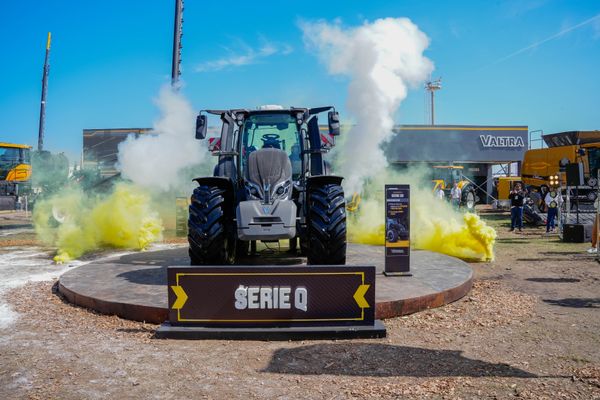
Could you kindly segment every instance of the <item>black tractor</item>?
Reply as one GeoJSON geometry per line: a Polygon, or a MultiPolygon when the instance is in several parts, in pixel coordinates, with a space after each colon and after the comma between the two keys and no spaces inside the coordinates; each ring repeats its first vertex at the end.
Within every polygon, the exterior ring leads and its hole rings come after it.
{"type": "Polygon", "coordinates": [[[386,241],[390,243],[394,243],[400,240],[402,241],[409,240],[409,232],[404,223],[400,223],[397,219],[393,218],[387,218],[386,235],[386,241]]]}
{"type": "Polygon", "coordinates": [[[341,184],[343,177],[327,175],[323,154],[329,150],[340,133],[339,115],[333,107],[283,109],[278,106],[263,106],[256,110],[237,109],[201,111],[196,120],[196,139],[205,139],[207,130],[207,114],[219,115],[222,122],[221,137],[209,140],[209,150],[219,158],[212,177],[195,178],[199,185],[192,193],[188,224],[189,255],[192,265],[217,265],[232,264],[249,253],[249,248],[256,249],[256,241],[275,242],[286,239],[290,241],[290,251],[297,251],[299,241],[301,252],[306,255],[308,264],[346,264],[346,217],[344,193],[341,184]],[[317,115],[328,110],[329,131],[320,132],[317,115]]]}

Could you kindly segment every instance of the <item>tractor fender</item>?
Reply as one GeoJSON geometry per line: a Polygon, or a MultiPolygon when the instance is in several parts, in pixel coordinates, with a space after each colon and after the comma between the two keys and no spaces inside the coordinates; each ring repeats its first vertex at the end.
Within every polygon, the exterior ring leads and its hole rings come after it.
{"type": "Polygon", "coordinates": [[[200,185],[213,186],[227,191],[233,193],[234,189],[234,185],[233,181],[229,178],[225,177],[199,177],[199,178],[192,179],[200,185]]]}
{"type": "Polygon", "coordinates": [[[312,176],[307,178],[307,185],[309,189],[314,185],[319,185],[332,184],[341,185],[343,178],[343,177],[332,175],[319,175],[315,176],[312,176]]]}
{"type": "Polygon", "coordinates": [[[227,177],[214,176],[212,177],[199,177],[192,180],[195,181],[200,185],[216,187],[225,191],[225,203],[230,212],[235,213],[233,208],[236,203],[236,196],[234,184],[233,180],[227,177]]]}

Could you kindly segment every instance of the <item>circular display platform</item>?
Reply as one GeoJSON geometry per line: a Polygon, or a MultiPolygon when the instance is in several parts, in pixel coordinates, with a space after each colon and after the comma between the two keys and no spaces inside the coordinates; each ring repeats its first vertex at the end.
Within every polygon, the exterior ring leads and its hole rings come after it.
{"type": "MultiPolygon", "coordinates": [[[[58,288],[68,301],[77,305],[89,308],[104,314],[117,315],[127,319],[157,323],[161,323],[167,319],[167,266],[190,265],[186,247],[174,249],[136,253],[107,259],[100,262],[87,264],[67,272],[60,277],[58,288]]],[[[386,277],[382,274],[384,263],[384,247],[348,244],[347,265],[373,265],[377,268],[376,289],[376,318],[382,319],[409,314],[423,310],[438,307],[460,299],[472,288],[473,270],[464,262],[453,257],[427,251],[411,251],[411,276],[386,277]]],[[[305,262],[305,258],[290,256],[282,257],[280,252],[263,251],[259,256],[249,257],[239,264],[250,265],[298,265],[305,262]]]]}

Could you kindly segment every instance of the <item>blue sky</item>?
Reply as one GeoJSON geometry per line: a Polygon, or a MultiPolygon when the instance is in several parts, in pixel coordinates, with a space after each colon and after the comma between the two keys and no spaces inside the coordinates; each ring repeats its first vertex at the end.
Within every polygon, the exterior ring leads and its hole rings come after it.
{"type": "MultiPolygon", "coordinates": [[[[435,63],[434,77],[442,76],[443,89],[436,96],[436,124],[522,124],[545,131],[600,129],[600,1],[385,1],[295,2],[271,1],[226,3],[185,0],[182,74],[185,85],[183,92],[196,108],[252,107],[272,103],[298,106],[335,105],[344,113],[348,79],[329,76],[315,55],[304,48],[299,21],[340,19],[346,28],[384,17],[409,17],[432,41],[425,54],[435,63]]],[[[41,76],[47,30],[53,33],[45,144],[48,150],[67,152],[74,159],[81,154],[83,128],[149,127],[159,114],[152,101],[162,85],[170,80],[173,10],[173,1],[74,1],[49,1],[3,1],[0,6],[0,140],[36,145],[41,76]]],[[[419,87],[412,90],[395,117],[398,123],[424,123],[425,117],[423,89],[419,87]]]]}

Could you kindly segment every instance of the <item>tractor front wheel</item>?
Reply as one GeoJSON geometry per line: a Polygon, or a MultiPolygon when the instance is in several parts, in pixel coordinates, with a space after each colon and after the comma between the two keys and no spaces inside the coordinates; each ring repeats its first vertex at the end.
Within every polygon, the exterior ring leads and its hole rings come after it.
{"type": "Polygon", "coordinates": [[[346,214],[344,193],[342,186],[335,184],[325,184],[320,186],[310,188],[308,202],[308,223],[306,247],[307,264],[314,265],[330,264],[334,265],[345,264],[346,260],[346,214]]]}
{"type": "Polygon", "coordinates": [[[236,247],[235,232],[228,228],[231,221],[225,205],[225,190],[215,187],[201,185],[194,190],[189,209],[188,230],[189,252],[191,265],[214,265],[233,264],[235,260],[236,247]]]}

